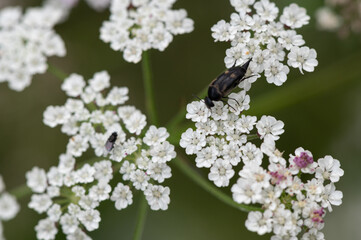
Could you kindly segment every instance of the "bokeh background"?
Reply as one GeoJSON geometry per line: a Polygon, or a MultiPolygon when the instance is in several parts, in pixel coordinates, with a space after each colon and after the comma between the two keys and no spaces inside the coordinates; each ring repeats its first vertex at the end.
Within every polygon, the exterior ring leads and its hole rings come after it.
{"type": "MultiPolygon", "coordinates": [[[[278,143],[279,149],[284,150],[286,156],[300,146],[311,151],[316,158],[331,155],[340,161],[346,175],[335,186],[344,193],[343,204],[326,216],[324,232],[327,240],[350,239],[361,239],[361,100],[361,36],[352,35],[346,39],[339,39],[337,34],[317,30],[313,13],[323,4],[323,0],[307,0],[299,3],[306,8],[312,19],[309,25],[299,30],[309,47],[317,49],[319,65],[313,73],[300,74],[298,70],[292,69],[287,81],[281,88],[269,85],[264,79],[258,80],[251,88],[251,113],[257,115],[270,114],[285,122],[285,131],[278,143]]],[[[210,1],[202,0],[178,0],[173,8],[185,8],[195,23],[195,32],[177,37],[164,52],[151,51],[157,109],[159,114],[161,125],[165,125],[178,110],[182,108],[220,72],[224,69],[223,60],[227,44],[213,42],[210,30],[211,26],[221,19],[228,21],[233,10],[227,0],[210,1]]],[[[57,163],[59,154],[64,153],[68,139],[58,128],[54,129],[45,126],[42,121],[43,112],[48,105],[62,105],[67,98],[60,88],[61,82],[50,74],[35,75],[30,87],[20,93],[10,90],[5,83],[0,84],[0,171],[9,190],[25,183],[25,172],[37,165],[46,169],[57,163]]],[[[270,235],[260,236],[247,230],[244,225],[247,215],[220,202],[189,179],[172,164],[173,177],[165,182],[171,189],[171,204],[166,212],[148,212],[143,239],[148,240],[179,240],[183,239],[198,240],[269,239],[270,235]]],[[[99,39],[99,29],[103,21],[108,19],[109,11],[96,12],[81,1],[66,22],[57,26],[56,31],[65,39],[68,55],[64,58],[51,58],[50,62],[67,73],[75,72],[90,78],[95,71],[108,70],[113,85],[126,86],[130,89],[130,104],[144,111],[144,101],[141,66],[125,62],[120,52],[115,52],[99,39]]],[[[90,235],[95,239],[131,239],[135,226],[138,200],[136,195],[132,206],[117,212],[111,202],[103,203],[101,210],[102,221],[99,229],[90,235]]],[[[21,211],[14,220],[3,223],[7,239],[35,239],[34,227],[41,216],[27,208],[29,195],[21,200],[21,211]]],[[[42,1],[28,0],[0,0],[0,7],[11,5],[33,6],[40,5],[42,1]]],[[[292,1],[277,0],[277,5],[281,8],[292,1]]],[[[201,172],[206,178],[208,172],[201,172]]],[[[58,234],[58,239],[65,238],[58,234]]]]}

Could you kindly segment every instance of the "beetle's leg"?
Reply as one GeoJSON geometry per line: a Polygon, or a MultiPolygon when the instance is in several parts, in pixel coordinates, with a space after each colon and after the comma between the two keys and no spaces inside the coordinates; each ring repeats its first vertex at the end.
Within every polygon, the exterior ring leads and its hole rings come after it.
{"type": "Polygon", "coordinates": [[[239,106],[240,106],[239,102],[234,98],[231,98],[226,96],[222,98],[234,100],[239,106]]]}
{"type": "MultiPolygon", "coordinates": [[[[234,108],[234,107],[229,104],[227,103],[229,102],[227,102],[222,99],[221,101],[226,104],[230,107],[236,112],[238,111],[234,108]]],[[[225,97],[223,98],[228,98],[226,97],[225,97]]]]}
{"type": "Polygon", "coordinates": [[[251,75],[243,78],[240,80],[243,81],[247,79],[252,77],[259,76],[259,74],[253,74],[255,75],[251,75]]]}

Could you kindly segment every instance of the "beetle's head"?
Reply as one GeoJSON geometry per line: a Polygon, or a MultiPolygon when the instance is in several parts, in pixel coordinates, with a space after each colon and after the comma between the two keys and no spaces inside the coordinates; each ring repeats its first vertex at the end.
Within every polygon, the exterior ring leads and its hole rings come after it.
{"type": "Polygon", "coordinates": [[[213,102],[209,97],[205,97],[204,101],[205,101],[206,106],[210,109],[210,108],[214,107],[214,103],[213,102]]]}

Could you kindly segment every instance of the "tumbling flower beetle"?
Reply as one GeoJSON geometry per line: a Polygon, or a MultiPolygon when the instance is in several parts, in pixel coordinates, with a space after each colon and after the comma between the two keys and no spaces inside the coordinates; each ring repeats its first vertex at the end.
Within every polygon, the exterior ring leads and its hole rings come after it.
{"type": "Polygon", "coordinates": [[[252,58],[249,60],[241,66],[236,66],[229,69],[224,72],[211,82],[208,89],[208,96],[206,96],[204,100],[206,105],[209,109],[213,107],[214,107],[214,105],[213,101],[218,101],[222,100],[224,98],[228,98],[227,96],[239,83],[247,78],[244,77],[247,71],[249,64],[252,59],[252,58]]]}
{"type": "Polygon", "coordinates": [[[113,148],[118,135],[116,132],[113,132],[110,136],[105,144],[105,147],[108,152],[110,152],[113,148]]]}

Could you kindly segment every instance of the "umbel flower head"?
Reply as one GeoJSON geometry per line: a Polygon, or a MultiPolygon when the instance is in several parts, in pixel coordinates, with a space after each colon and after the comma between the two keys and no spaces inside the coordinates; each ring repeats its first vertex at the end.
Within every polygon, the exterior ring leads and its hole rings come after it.
{"type": "Polygon", "coordinates": [[[304,45],[305,43],[301,34],[297,34],[296,30],[309,23],[310,17],[306,14],[306,10],[294,3],[284,8],[278,20],[277,19],[280,11],[276,5],[268,0],[230,0],[231,4],[235,7],[236,12],[231,14],[229,23],[222,19],[211,28],[213,38],[217,41],[231,42],[231,47],[226,50],[226,56],[224,61],[227,68],[240,65],[252,58],[249,68],[249,73],[256,75],[242,83],[242,86],[246,85],[249,89],[251,83],[257,79],[258,74],[263,73],[268,83],[272,83],[278,86],[282,85],[287,79],[287,75],[289,72],[289,67],[298,68],[302,74],[303,70],[311,73],[318,64],[316,51],[304,45]]]}
{"type": "Polygon", "coordinates": [[[0,47],[1,51],[0,58],[0,82],[7,82],[10,88],[17,91],[21,91],[31,84],[32,75],[44,73],[47,69],[47,57],[54,56],[64,56],[66,52],[63,41],[60,36],[55,33],[53,29],[54,25],[58,22],[61,16],[61,11],[51,7],[28,8],[23,15],[21,7],[8,7],[0,10],[0,47]]]}
{"type": "Polygon", "coordinates": [[[126,61],[136,63],[141,60],[142,52],[152,48],[162,51],[173,41],[173,35],[188,33],[193,31],[193,20],[187,17],[187,13],[185,9],[175,10],[170,9],[176,0],[113,0],[110,9],[111,13],[109,21],[104,22],[100,30],[101,33],[100,38],[105,42],[109,42],[113,50],[118,51],[123,51],[123,56],[126,61]]]}
{"type": "Polygon", "coordinates": [[[332,211],[332,205],[341,205],[343,195],[341,191],[336,190],[334,183],[338,182],[340,178],[344,174],[339,161],[328,155],[315,161],[311,152],[300,147],[296,149],[294,154],[290,154],[288,159],[283,157],[283,153],[276,148],[276,142],[284,131],[284,123],[271,116],[262,116],[259,120],[254,116],[245,115],[242,111],[249,109],[249,98],[243,90],[239,93],[231,93],[227,106],[218,101],[212,109],[208,109],[202,101],[195,101],[187,105],[187,117],[195,123],[195,129],[190,128],[182,134],[180,144],[185,150],[187,155],[196,155],[195,161],[198,168],[209,168],[208,178],[218,187],[226,187],[231,185],[232,196],[234,201],[241,204],[259,204],[265,212],[250,212],[245,224],[248,229],[261,235],[272,232],[274,236],[270,239],[301,239],[309,239],[316,236],[318,237],[313,239],[324,239],[324,235],[320,231],[324,226],[324,218],[327,211],[332,211]],[[237,180],[233,185],[232,178],[237,175],[237,180]],[[255,144],[252,139],[259,139],[255,144]]]}
{"type": "Polygon", "coordinates": [[[170,136],[165,128],[150,126],[145,132],[146,118],[136,107],[123,105],[128,99],[128,87],[112,87],[109,91],[110,83],[110,78],[107,71],[94,73],[93,79],[88,80],[88,86],[82,76],[75,74],[70,75],[63,83],[62,88],[66,93],[70,97],[64,106],[49,106],[44,113],[44,123],[51,127],[62,125],[62,131],[70,136],[66,153],[60,155],[58,165],[51,167],[48,171],[35,167],[27,174],[27,184],[34,192],[29,207],[40,213],[46,213],[47,217],[39,222],[36,229],[38,239],[54,239],[58,231],[58,223],[69,239],[85,238],[86,234],[82,229],[89,231],[97,229],[101,220],[99,212],[97,208],[101,202],[109,199],[114,202],[116,209],[121,210],[132,204],[134,190],[142,191],[149,205],[152,210],[166,210],[170,201],[169,195],[170,191],[169,187],[160,185],[166,179],[171,178],[171,170],[167,163],[176,156],[173,146],[166,139],[170,136]],[[76,159],[81,157],[88,150],[97,156],[88,163],[78,164],[76,159]],[[110,153],[105,148],[106,141],[113,132],[118,134],[110,153]],[[109,183],[113,179],[123,179],[120,181],[109,183]],[[113,177],[120,173],[121,177],[113,177]]]}
{"type": "Polygon", "coordinates": [[[3,228],[2,223],[3,221],[7,221],[12,219],[16,216],[20,209],[20,207],[14,196],[5,191],[5,185],[3,181],[2,175],[0,175],[0,239],[6,239],[3,235],[3,228]]]}

